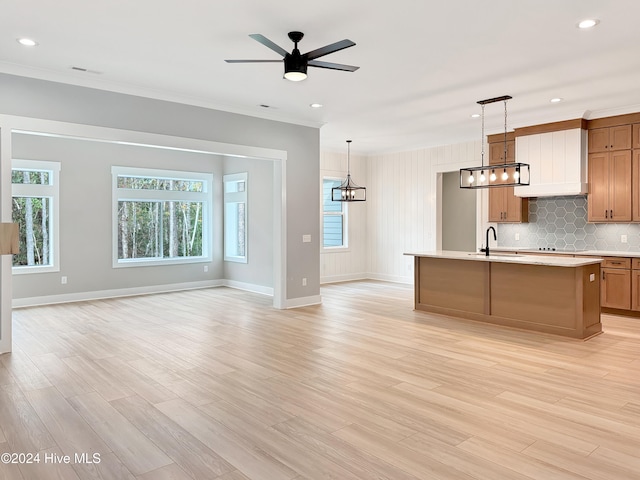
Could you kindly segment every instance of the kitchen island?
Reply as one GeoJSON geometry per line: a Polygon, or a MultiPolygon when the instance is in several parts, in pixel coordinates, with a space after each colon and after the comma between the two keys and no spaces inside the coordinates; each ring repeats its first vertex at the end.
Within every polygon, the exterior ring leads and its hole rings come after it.
{"type": "Polygon", "coordinates": [[[489,256],[476,253],[445,251],[405,253],[414,257],[415,287],[415,309],[439,314],[582,339],[601,333],[600,312],[600,259],[532,256],[508,254],[493,254],[489,256]]]}

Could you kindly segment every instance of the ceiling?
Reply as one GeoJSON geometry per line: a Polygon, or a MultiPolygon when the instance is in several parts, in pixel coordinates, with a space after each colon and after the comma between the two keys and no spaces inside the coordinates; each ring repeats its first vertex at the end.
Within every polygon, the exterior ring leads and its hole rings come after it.
{"type": "MultiPolygon", "coordinates": [[[[0,18],[0,72],[10,73],[208,107],[321,128],[321,148],[329,150],[345,150],[345,139],[353,139],[352,152],[369,154],[413,149],[480,139],[480,120],[469,115],[481,112],[477,101],[506,94],[514,97],[508,104],[509,129],[580,117],[590,118],[640,111],[640,29],[636,28],[640,13],[639,0],[455,0],[432,2],[417,0],[325,0],[313,2],[286,0],[159,0],[60,0],[3,0],[0,18]],[[303,53],[346,38],[357,44],[319,60],[361,66],[354,73],[310,68],[307,80],[294,83],[282,78],[283,66],[277,63],[227,64],[224,59],[277,59],[279,55],[247,36],[259,32],[288,51],[294,48],[286,33],[295,29],[306,33],[299,47],[303,53]],[[590,30],[579,30],[575,24],[585,18],[597,18],[601,23],[590,30]],[[22,47],[15,39],[29,36],[40,44],[35,47],[22,47]],[[310,103],[323,103],[323,108],[311,109],[310,103]],[[561,103],[549,103],[552,97],[564,98],[561,103]]],[[[487,105],[485,114],[487,134],[504,130],[503,104],[487,105]]]]}

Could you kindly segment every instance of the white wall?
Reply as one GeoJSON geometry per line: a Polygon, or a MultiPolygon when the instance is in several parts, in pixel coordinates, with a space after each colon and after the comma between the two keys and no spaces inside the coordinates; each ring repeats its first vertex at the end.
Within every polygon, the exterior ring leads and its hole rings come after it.
{"type": "MultiPolygon", "coordinates": [[[[349,275],[405,283],[413,283],[413,257],[404,256],[404,252],[417,252],[437,249],[440,245],[440,213],[438,207],[438,197],[441,193],[441,173],[479,164],[482,143],[475,141],[418,150],[369,156],[364,158],[366,177],[364,184],[367,188],[366,217],[366,236],[351,248],[360,250],[347,256],[333,255],[330,260],[321,260],[322,281],[329,281],[336,276],[348,277],[349,275]],[[359,258],[365,252],[364,266],[366,273],[361,275],[362,261],[353,262],[352,258],[359,258]]],[[[481,219],[486,218],[487,192],[479,190],[477,204],[478,232],[482,232],[485,224],[481,219]]],[[[330,154],[321,153],[321,171],[328,170],[336,157],[330,154]]],[[[476,234],[476,245],[480,245],[480,233],[476,234]]]]}

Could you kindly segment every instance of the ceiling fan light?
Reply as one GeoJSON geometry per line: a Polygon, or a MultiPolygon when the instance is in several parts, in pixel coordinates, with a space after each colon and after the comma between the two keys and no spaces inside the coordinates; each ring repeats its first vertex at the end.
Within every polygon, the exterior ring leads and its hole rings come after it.
{"type": "Polygon", "coordinates": [[[295,82],[304,80],[307,78],[307,74],[303,72],[293,71],[289,72],[285,72],[284,77],[288,80],[293,81],[295,82]]]}

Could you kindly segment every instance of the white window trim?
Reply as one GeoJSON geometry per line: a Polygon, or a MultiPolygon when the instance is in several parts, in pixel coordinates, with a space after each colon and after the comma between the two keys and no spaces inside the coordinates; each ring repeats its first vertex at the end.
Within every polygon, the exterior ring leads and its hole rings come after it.
{"type": "Polygon", "coordinates": [[[223,216],[223,237],[225,240],[223,247],[224,257],[224,261],[239,263],[248,263],[248,220],[249,216],[248,195],[248,172],[244,172],[240,173],[223,175],[223,201],[224,205],[223,216]],[[226,219],[226,206],[227,202],[235,203],[238,202],[244,202],[245,206],[245,256],[233,256],[227,255],[226,242],[226,230],[227,226],[226,219]],[[245,181],[245,188],[244,192],[232,193],[227,193],[226,188],[226,184],[232,182],[237,182],[240,181],[245,181]]]}
{"type": "Polygon", "coordinates": [[[118,166],[112,166],[112,268],[124,268],[133,267],[201,263],[212,261],[212,223],[211,218],[213,206],[213,175],[205,172],[192,172],[118,166]],[[118,201],[162,201],[199,201],[203,203],[202,217],[203,221],[202,231],[203,237],[203,255],[195,257],[151,258],[118,259],[118,201]],[[203,181],[203,192],[182,192],[158,190],[149,190],[118,188],[118,176],[133,176],[203,181]]]}
{"type": "MultiPolygon", "coordinates": [[[[349,240],[349,229],[348,206],[347,202],[342,202],[343,212],[342,210],[343,222],[343,246],[338,246],[324,247],[324,202],[322,197],[320,203],[320,210],[321,253],[327,253],[348,252],[350,251],[349,240]]],[[[345,178],[329,175],[323,175],[320,180],[320,191],[322,196],[324,194],[324,180],[333,180],[343,182],[345,178]]]]}
{"type": "Polygon", "coordinates": [[[61,163],[53,161],[30,160],[20,159],[12,159],[11,164],[12,169],[22,170],[45,171],[50,172],[50,185],[34,184],[12,184],[12,198],[16,196],[25,197],[48,197],[51,199],[50,226],[50,251],[51,261],[50,265],[30,266],[12,266],[12,273],[16,275],[54,272],[60,272],[60,247],[59,236],[60,232],[59,223],[59,186],[61,163]]]}

